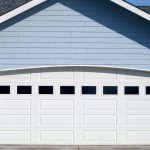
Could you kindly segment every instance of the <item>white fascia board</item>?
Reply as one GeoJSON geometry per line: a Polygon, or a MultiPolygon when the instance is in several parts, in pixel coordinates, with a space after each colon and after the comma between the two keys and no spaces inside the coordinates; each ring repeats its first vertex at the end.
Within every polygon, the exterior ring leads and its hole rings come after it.
{"type": "Polygon", "coordinates": [[[120,0],[109,0],[125,8],[138,15],[148,20],[149,22],[150,20],[150,15],[149,14],[145,12],[130,4],[124,1],[120,0]]]}
{"type": "Polygon", "coordinates": [[[32,0],[32,1],[25,4],[7,13],[1,16],[0,17],[0,23],[2,23],[17,15],[18,15],[34,7],[35,6],[36,6],[46,1],[47,0],[32,0]]]}

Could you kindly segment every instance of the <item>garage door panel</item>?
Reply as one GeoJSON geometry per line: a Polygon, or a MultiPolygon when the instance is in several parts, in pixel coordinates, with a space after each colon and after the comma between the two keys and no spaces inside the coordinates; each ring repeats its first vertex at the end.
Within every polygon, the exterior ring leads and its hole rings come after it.
{"type": "Polygon", "coordinates": [[[73,115],[41,115],[40,118],[41,125],[60,125],[58,126],[65,125],[73,125],[73,115]]]}
{"type": "Polygon", "coordinates": [[[0,141],[7,141],[5,142],[10,141],[11,142],[16,141],[14,142],[19,141],[30,141],[31,139],[31,132],[29,131],[0,131],[0,141]]]}
{"type": "Polygon", "coordinates": [[[15,111],[24,110],[25,111],[26,110],[30,110],[31,109],[30,100],[20,100],[22,99],[16,100],[9,100],[5,99],[7,100],[0,100],[0,110],[11,111],[11,110],[15,111]]]}
{"type": "Polygon", "coordinates": [[[103,100],[84,100],[83,103],[83,109],[86,110],[95,110],[93,111],[98,110],[96,111],[105,110],[112,110],[116,111],[117,107],[117,102],[113,100],[107,100],[109,101],[103,100]]]}
{"type": "Polygon", "coordinates": [[[40,74],[41,79],[74,79],[74,73],[72,72],[45,72],[40,74]]]}
{"type": "Polygon", "coordinates": [[[107,72],[109,73],[95,72],[84,72],[83,75],[84,79],[116,79],[117,78],[117,74],[115,73],[111,73],[107,72]]]}
{"type": "Polygon", "coordinates": [[[95,141],[99,142],[108,141],[115,142],[116,141],[116,137],[117,133],[114,131],[101,131],[97,130],[99,131],[84,131],[83,133],[84,141],[95,141]]]}
{"type": "Polygon", "coordinates": [[[127,125],[150,125],[150,115],[127,115],[126,120],[127,118],[127,125]]]}
{"type": "Polygon", "coordinates": [[[74,135],[73,131],[41,131],[40,134],[40,140],[43,141],[73,141],[74,135]]]}
{"type": "Polygon", "coordinates": [[[29,115],[0,115],[0,125],[30,125],[31,121],[31,116],[29,115]]]}
{"type": "Polygon", "coordinates": [[[116,125],[117,120],[116,115],[84,115],[84,122],[83,120],[84,125],[116,125]]]}
{"type": "Polygon", "coordinates": [[[73,110],[74,107],[73,100],[41,100],[40,102],[40,106],[41,110],[51,111],[55,111],[53,110],[57,111],[60,110],[58,111],[65,110],[73,110]]]}
{"type": "Polygon", "coordinates": [[[146,111],[150,111],[150,101],[140,100],[141,101],[133,100],[127,100],[127,105],[126,103],[127,107],[127,110],[133,110],[146,111]]]}
{"type": "Polygon", "coordinates": [[[116,115],[117,114],[117,110],[84,110],[82,111],[83,115],[116,115]]]}
{"type": "Polygon", "coordinates": [[[16,75],[8,75],[0,76],[0,80],[6,80],[4,79],[9,80],[19,80],[17,79],[30,80],[31,78],[31,74],[20,74],[16,75]]]}
{"type": "Polygon", "coordinates": [[[147,142],[145,141],[150,141],[150,131],[127,131],[126,133],[126,137],[127,141],[134,141],[132,142],[137,141],[139,142],[140,140],[142,142],[143,141],[147,142]]]}

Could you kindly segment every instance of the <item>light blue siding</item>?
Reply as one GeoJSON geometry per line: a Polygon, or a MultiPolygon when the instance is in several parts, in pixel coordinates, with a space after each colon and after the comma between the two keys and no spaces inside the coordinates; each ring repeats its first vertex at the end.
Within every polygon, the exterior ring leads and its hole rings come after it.
{"type": "Polygon", "coordinates": [[[9,69],[27,67],[33,67],[55,65],[105,65],[121,67],[126,67],[142,69],[150,69],[150,23],[143,19],[129,12],[106,0],[60,0],[51,0],[37,7],[2,24],[0,28],[0,69],[9,69]]]}

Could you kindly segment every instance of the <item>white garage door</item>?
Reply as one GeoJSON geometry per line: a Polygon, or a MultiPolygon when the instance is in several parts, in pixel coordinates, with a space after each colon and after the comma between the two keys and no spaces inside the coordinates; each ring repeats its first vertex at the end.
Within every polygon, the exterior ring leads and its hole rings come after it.
{"type": "Polygon", "coordinates": [[[145,144],[150,144],[150,74],[146,73],[131,71],[125,71],[108,69],[72,68],[60,69],[36,70],[32,72],[11,72],[0,76],[0,143],[3,144],[78,144],[145,144]]]}

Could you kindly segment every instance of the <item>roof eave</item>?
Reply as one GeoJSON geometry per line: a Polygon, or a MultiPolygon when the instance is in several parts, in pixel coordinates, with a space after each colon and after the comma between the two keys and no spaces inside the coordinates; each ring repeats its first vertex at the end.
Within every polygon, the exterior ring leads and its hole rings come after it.
{"type": "Polygon", "coordinates": [[[111,1],[126,9],[129,10],[134,13],[140,16],[149,21],[150,21],[150,15],[147,13],[132,5],[122,0],[109,0],[111,1]]]}
{"type": "MultiPolygon", "coordinates": [[[[32,8],[33,7],[34,7],[46,1],[47,0],[32,0],[32,1],[25,4],[24,5],[17,8],[1,16],[0,17],[0,23],[2,23],[8,20],[13,17],[18,15],[32,8]]],[[[150,16],[149,14],[130,4],[124,1],[120,0],[109,0],[123,7],[124,8],[125,8],[138,15],[148,20],[149,22],[150,20],[150,16]]]]}
{"type": "Polygon", "coordinates": [[[11,18],[16,16],[34,7],[46,1],[47,0],[33,0],[29,2],[11,11],[1,16],[0,17],[0,23],[2,23],[10,19],[11,18]]]}

